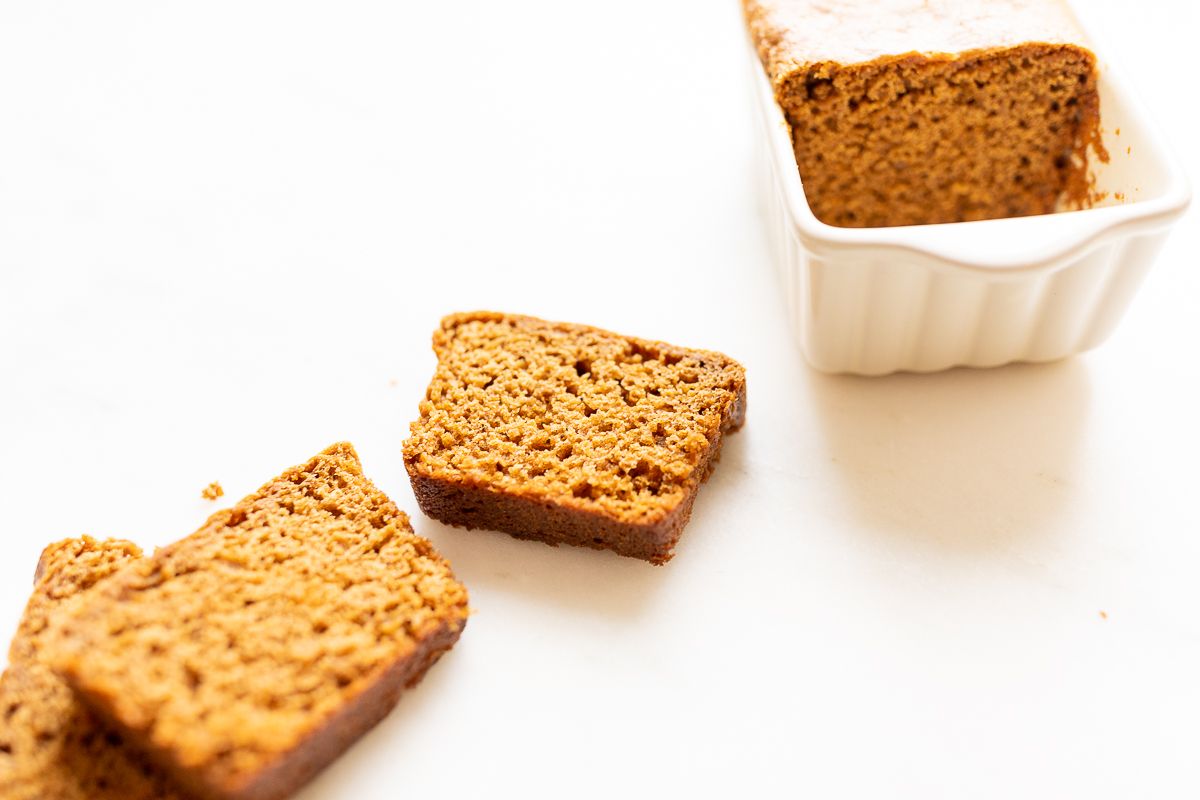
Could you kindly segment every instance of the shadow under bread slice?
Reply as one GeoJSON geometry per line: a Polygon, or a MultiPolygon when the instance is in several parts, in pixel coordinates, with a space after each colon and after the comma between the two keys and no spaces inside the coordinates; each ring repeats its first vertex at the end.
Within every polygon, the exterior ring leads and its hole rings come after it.
{"type": "Polygon", "coordinates": [[[668,561],[689,517],[700,484],[706,479],[719,455],[724,436],[744,424],[746,397],[745,369],[723,354],[624,336],[591,327],[490,312],[473,312],[446,317],[432,339],[438,363],[404,449],[404,461],[422,512],[449,524],[502,531],[520,538],[606,549],[659,564],[668,561]]]}
{"type": "Polygon", "coordinates": [[[55,619],[65,614],[107,582],[120,569],[141,559],[141,551],[132,543],[119,540],[98,541],[85,537],[61,541],[46,548],[39,563],[33,591],[9,651],[9,664],[0,680],[0,798],[15,800],[183,800],[172,784],[137,751],[124,746],[121,736],[105,727],[46,663],[46,652],[52,645],[55,619]]]}
{"type": "Polygon", "coordinates": [[[405,687],[414,685],[459,636],[467,618],[467,593],[430,544],[413,533],[406,515],[364,477],[353,447],[340,443],[278,477],[228,510],[214,514],[200,530],[126,570],[100,589],[66,622],[55,662],[77,694],[198,797],[226,800],[260,800],[286,797],[310,779],[389,712],[405,687]]]}

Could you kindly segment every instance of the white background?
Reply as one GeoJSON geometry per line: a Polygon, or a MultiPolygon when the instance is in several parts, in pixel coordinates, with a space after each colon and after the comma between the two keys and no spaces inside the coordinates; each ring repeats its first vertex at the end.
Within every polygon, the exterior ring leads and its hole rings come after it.
{"type": "MultiPolygon", "coordinates": [[[[1116,337],[1096,352],[1055,365],[867,380],[818,376],[789,340],[759,217],[752,100],[735,1],[239,2],[5,2],[0,14],[0,637],[15,628],[42,545],[81,532],[161,545],[192,531],[218,506],[199,499],[207,482],[221,480],[229,503],[335,440],[351,439],[372,476],[452,561],[477,609],[462,640],[394,714],[303,794],[304,799],[519,795],[529,797],[696,795],[843,797],[1195,797],[1200,790],[1200,422],[1198,213],[1182,221],[1116,337]],[[749,425],[730,440],[671,564],[658,568],[614,556],[449,529],[418,514],[399,448],[434,365],[428,339],[442,314],[478,307],[532,313],[730,353],[749,368],[749,425]]],[[[1122,63],[1196,176],[1195,13],[1186,3],[1105,1],[1092,4],[1122,63]]]]}

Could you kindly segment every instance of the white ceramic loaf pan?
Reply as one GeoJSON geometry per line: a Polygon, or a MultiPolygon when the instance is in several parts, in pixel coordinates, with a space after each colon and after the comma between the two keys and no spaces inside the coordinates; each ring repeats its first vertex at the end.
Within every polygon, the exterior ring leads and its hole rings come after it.
{"type": "Polygon", "coordinates": [[[1030,217],[947,224],[863,229],[840,228],[824,224],[813,215],[805,198],[788,127],[753,47],[749,47],[765,139],[766,192],[776,263],[793,329],[810,364],[822,371],[874,375],[903,371],[930,372],[957,366],[988,367],[1014,362],[1056,360],[1097,346],[1114,330],[1170,229],[1184,211],[1191,195],[1187,182],[1160,134],[1107,58],[1086,18],[1079,19],[1100,64],[1101,124],[1110,164],[1093,164],[1097,189],[1110,197],[1095,208],[1030,217]]]}

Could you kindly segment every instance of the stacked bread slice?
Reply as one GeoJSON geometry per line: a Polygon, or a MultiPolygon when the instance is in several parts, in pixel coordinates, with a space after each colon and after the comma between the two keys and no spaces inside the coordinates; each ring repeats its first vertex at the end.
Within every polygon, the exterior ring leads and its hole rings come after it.
{"type": "Polygon", "coordinates": [[[0,797],[11,800],[175,800],[180,797],[169,780],[137,751],[124,745],[123,737],[109,728],[78,700],[50,665],[54,618],[77,608],[120,570],[142,559],[141,551],[132,543],[119,540],[96,541],[87,537],[59,542],[46,548],[39,563],[34,589],[9,652],[9,666],[0,679],[0,797]]]}
{"type": "Polygon", "coordinates": [[[284,798],[306,782],[390,711],[404,688],[413,685],[458,638],[467,620],[467,592],[429,543],[412,532],[407,516],[363,476],[359,459],[349,444],[338,444],[276,478],[232,508],[215,514],[194,534],[145,558],[128,543],[75,540],[51,548],[13,649],[10,667],[3,679],[4,727],[0,729],[0,793],[5,797],[192,797],[249,800],[284,798]]]}

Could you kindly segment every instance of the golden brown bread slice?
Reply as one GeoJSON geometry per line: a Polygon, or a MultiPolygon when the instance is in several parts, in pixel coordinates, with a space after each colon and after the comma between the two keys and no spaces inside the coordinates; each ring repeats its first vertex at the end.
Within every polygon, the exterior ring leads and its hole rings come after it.
{"type": "Polygon", "coordinates": [[[668,560],[689,516],[698,488],[718,458],[724,435],[740,427],[745,418],[746,386],[742,365],[721,354],[619,335],[591,327],[490,312],[475,312],[445,317],[432,342],[439,363],[403,451],[405,463],[422,511],[448,524],[503,531],[521,538],[602,548],[661,564],[668,560]]]}
{"type": "Polygon", "coordinates": [[[0,797],[10,800],[174,800],[181,797],[160,771],[151,766],[141,754],[124,746],[120,736],[104,727],[45,662],[45,650],[52,645],[53,618],[67,613],[121,568],[141,558],[140,550],[130,542],[115,540],[98,541],[86,537],[61,541],[46,548],[39,563],[34,589],[9,652],[9,665],[0,680],[0,797]]]}
{"type": "Polygon", "coordinates": [[[65,624],[55,663],[77,694],[199,797],[244,800],[285,797],[312,777],[389,712],[403,689],[419,680],[430,665],[457,640],[467,618],[467,593],[428,542],[414,534],[404,513],[366,479],[352,446],[340,443],[278,477],[228,510],[215,513],[199,531],[134,565],[97,590],[65,624]]]}

